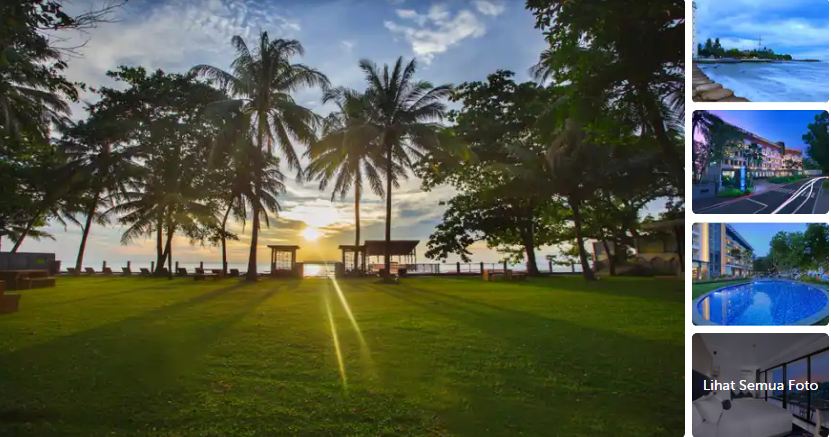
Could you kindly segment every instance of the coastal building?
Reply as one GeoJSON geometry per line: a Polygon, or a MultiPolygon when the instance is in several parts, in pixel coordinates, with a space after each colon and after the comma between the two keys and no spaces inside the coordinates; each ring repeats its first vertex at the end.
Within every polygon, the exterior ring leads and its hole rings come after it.
{"type": "Polygon", "coordinates": [[[721,277],[748,277],[752,270],[753,258],[753,248],[731,225],[722,223],[695,223],[692,229],[692,250],[691,257],[693,279],[698,280],[714,279],[721,277]]]}
{"type": "MultiPolygon", "coordinates": [[[[707,193],[712,196],[721,191],[728,180],[735,188],[743,170],[746,172],[745,177],[749,180],[775,177],[792,176],[803,176],[812,172],[803,170],[803,152],[798,149],[787,148],[783,141],[773,141],[738,127],[735,128],[743,135],[741,141],[734,144],[722,151],[721,158],[718,162],[712,162],[701,172],[699,180],[693,191],[694,198],[707,193]]],[[[704,150],[708,147],[706,143],[695,141],[693,147],[704,150]]]]}
{"type": "Polygon", "coordinates": [[[645,223],[641,224],[641,232],[626,244],[616,244],[611,241],[596,241],[592,243],[594,266],[594,271],[603,274],[610,272],[609,253],[615,260],[617,274],[639,274],[670,275],[681,276],[682,269],[683,234],[685,230],[684,219],[672,219],[645,223]]]}

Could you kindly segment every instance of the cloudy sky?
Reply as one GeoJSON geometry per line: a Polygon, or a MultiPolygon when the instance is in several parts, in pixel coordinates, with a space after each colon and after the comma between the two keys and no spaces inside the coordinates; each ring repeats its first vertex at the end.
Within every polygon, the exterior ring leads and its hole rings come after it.
{"type": "Polygon", "coordinates": [[[798,59],[828,59],[828,0],[776,0],[772,1],[758,0],[696,0],[695,29],[696,43],[703,43],[708,38],[719,38],[723,47],[727,48],[750,49],[757,48],[761,37],[762,46],[772,48],[775,52],[790,54],[798,59]]]}
{"type": "MultiPolygon", "coordinates": [[[[104,72],[119,65],[137,65],[182,73],[198,62],[227,67],[233,56],[229,41],[233,35],[241,35],[250,41],[263,29],[273,36],[300,39],[307,53],[300,61],[324,71],[333,84],[364,89],[358,59],[369,58],[380,64],[394,62],[398,55],[419,60],[418,77],[440,84],[484,79],[486,75],[500,68],[514,70],[521,81],[529,78],[527,72],[545,45],[540,32],[533,27],[533,16],[521,6],[525,2],[502,0],[421,1],[417,0],[307,0],[271,2],[262,0],[131,0],[115,14],[116,22],[104,24],[77,37],[87,42],[69,62],[69,78],[92,85],[112,85],[104,72]]],[[[290,243],[301,245],[300,259],[338,259],[337,245],[354,240],[352,199],[330,203],[329,193],[322,193],[312,184],[301,185],[290,181],[287,194],[281,201],[284,211],[261,236],[261,244],[290,243]],[[323,234],[317,241],[305,241],[301,233],[309,226],[323,234]]],[[[428,193],[420,192],[419,181],[413,178],[393,195],[394,207],[393,238],[425,240],[442,215],[441,201],[452,197],[452,190],[446,187],[428,193]]],[[[121,246],[119,239],[122,229],[116,225],[92,228],[85,265],[98,266],[103,259],[118,267],[123,261],[149,262],[154,253],[151,239],[121,246]]],[[[56,242],[26,240],[21,251],[56,251],[58,258],[73,265],[81,233],[77,227],[50,226],[56,242]]],[[[383,239],[383,205],[378,197],[367,196],[361,209],[364,238],[383,239]]],[[[183,262],[218,262],[219,249],[193,244],[181,237],[175,240],[174,258],[183,262]]],[[[246,262],[249,230],[235,223],[241,239],[230,247],[231,263],[246,262]]],[[[319,89],[299,92],[295,98],[324,115],[329,109],[321,106],[319,89]]],[[[74,12],[101,5],[101,0],[91,3],[76,0],[70,3],[74,12]]],[[[497,260],[499,255],[479,247],[476,260],[497,260]]],[[[74,118],[83,117],[82,105],[75,105],[74,118]]],[[[260,249],[259,258],[267,264],[266,249],[260,249]]],[[[419,247],[420,260],[424,250],[424,242],[419,247]]]]}

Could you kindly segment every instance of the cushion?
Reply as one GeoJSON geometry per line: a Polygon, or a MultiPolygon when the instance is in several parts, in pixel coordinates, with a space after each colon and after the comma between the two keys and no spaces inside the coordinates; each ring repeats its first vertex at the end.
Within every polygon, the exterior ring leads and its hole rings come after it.
{"type": "Polygon", "coordinates": [[[722,413],[722,401],[715,396],[709,396],[700,399],[695,402],[704,421],[711,423],[718,423],[722,413]]]}

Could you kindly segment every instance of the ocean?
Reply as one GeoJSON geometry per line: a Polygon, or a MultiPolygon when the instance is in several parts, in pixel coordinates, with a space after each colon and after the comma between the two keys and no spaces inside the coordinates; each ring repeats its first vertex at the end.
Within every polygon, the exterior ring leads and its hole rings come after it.
{"type": "Polygon", "coordinates": [[[733,91],[735,95],[746,98],[754,102],[827,102],[829,95],[829,62],[786,62],[760,63],[744,62],[729,64],[697,64],[702,71],[712,80],[733,91]]]}

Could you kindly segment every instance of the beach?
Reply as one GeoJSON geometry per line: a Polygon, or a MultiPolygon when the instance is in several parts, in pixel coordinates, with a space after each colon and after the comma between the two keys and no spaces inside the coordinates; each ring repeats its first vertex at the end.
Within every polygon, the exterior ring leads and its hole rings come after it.
{"type": "Polygon", "coordinates": [[[828,100],[828,62],[807,62],[791,61],[781,62],[698,63],[697,67],[712,80],[733,91],[735,95],[759,102],[824,102],[828,100]]]}

